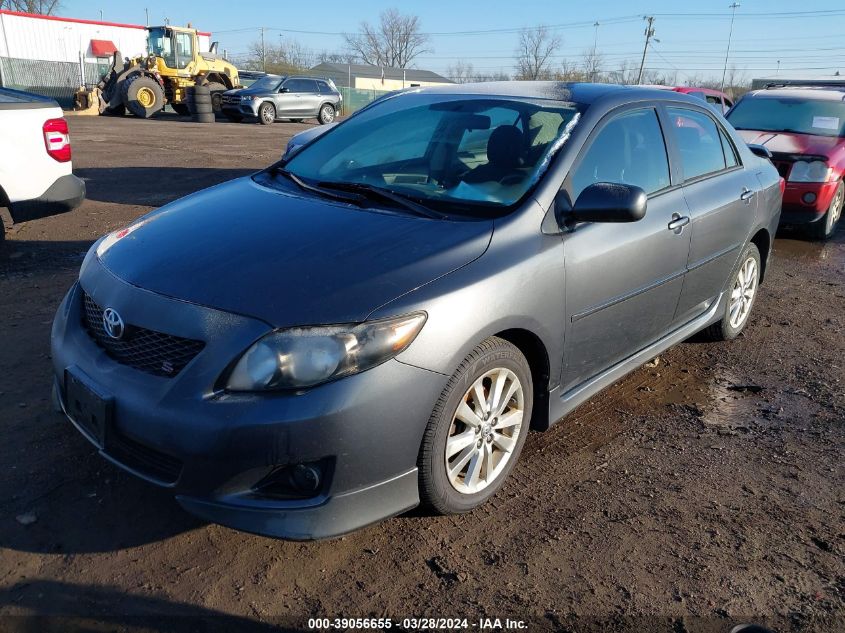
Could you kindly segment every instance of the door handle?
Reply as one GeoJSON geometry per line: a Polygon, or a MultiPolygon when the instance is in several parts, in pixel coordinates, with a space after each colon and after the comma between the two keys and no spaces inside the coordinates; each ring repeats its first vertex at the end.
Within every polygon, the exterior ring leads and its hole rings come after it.
{"type": "Polygon", "coordinates": [[[690,218],[687,216],[682,216],[677,213],[673,213],[672,218],[668,225],[668,229],[677,233],[681,233],[684,227],[690,223],[690,218]]]}
{"type": "Polygon", "coordinates": [[[741,200],[747,202],[751,200],[755,195],[756,192],[747,188],[744,188],[742,193],[740,197],[741,200]]]}

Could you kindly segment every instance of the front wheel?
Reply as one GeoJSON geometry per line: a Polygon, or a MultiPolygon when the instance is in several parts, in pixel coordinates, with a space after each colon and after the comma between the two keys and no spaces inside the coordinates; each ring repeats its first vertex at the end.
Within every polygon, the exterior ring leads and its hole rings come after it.
{"type": "Polygon", "coordinates": [[[516,462],[528,432],[533,402],[533,389],[530,369],[524,356],[514,345],[498,337],[491,337],[483,342],[469,354],[452,376],[436,404],[425,431],[418,458],[421,501],[437,512],[446,514],[467,512],[484,503],[499,490],[516,462]]]}
{"type": "Polygon", "coordinates": [[[824,217],[820,220],[810,225],[810,237],[819,240],[824,240],[828,239],[832,236],[841,217],[845,200],[845,182],[840,181],[837,188],[830,205],[824,217]]]}
{"type": "Polygon", "coordinates": [[[733,272],[729,286],[729,292],[724,313],[721,320],[705,329],[704,335],[711,340],[720,341],[731,340],[740,334],[746,325],[752,308],[756,299],[760,279],[761,261],[759,250],[755,244],[749,243],[745,248],[739,261],[739,265],[733,272]]]}
{"type": "Polygon", "coordinates": [[[318,120],[320,124],[327,124],[333,122],[335,117],[335,111],[334,107],[330,104],[324,104],[320,109],[318,116],[318,120]]]}
{"type": "Polygon", "coordinates": [[[270,103],[264,103],[259,107],[258,116],[259,120],[261,124],[265,125],[269,125],[275,122],[276,115],[276,111],[274,106],[270,103]]]}

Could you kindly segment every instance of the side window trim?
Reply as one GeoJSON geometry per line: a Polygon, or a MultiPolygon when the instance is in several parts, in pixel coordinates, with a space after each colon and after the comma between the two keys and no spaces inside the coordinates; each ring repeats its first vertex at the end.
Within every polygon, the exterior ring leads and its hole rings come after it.
{"type": "MultiPolygon", "coordinates": [[[[673,163],[670,153],[664,123],[661,117],[660,104],[650,104],[634,103],[617,107],[604,115],[594,127],[585,141],[579,149],[578,154],[572,164],[561,186],[571,199],[572,195],[572,175],[581,165],[596,139],[607,126],[618,117],[641,110],[651,110],[655,114],[664,143],[670,178],[670,184],[662,189],[647,194],[649,199],[663,194],[676,186],[674,176],[673,163]]],[[[570,200],[574,205],[575,200],[570,200]]]]}

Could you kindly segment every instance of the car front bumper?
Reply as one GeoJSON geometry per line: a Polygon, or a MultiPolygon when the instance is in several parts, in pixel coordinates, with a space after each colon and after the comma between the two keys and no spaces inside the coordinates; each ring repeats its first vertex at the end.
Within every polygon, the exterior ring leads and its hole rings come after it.
{"type": "Polygon", "coordinates": [[[781,218],[781,224],[788,225],[800,225],[813,223],[822,220],[831,203],[839,181],[838,179],[824,183],[787,183],[784,193],[781,218]]]}
{"type": "Polygon", "coordinates": [[[56,397],[67,411],[65,376],[70,371],[113,399],[113,414],[102,436],[95,436],[83,425],[73,423],[106,458],[141,478],[172,489],[184,508],[206,519],[249,532],[290,539],[310,539],[336,536],[410,509],[419,503],[416,462],[422,435],[436,399],[445,385],[447,377],[392,360],[363,373],[296,393],[230,394],[215,387],[221,373],[242,351],[271,328],[261,321],[197,306],[150,293],[121,282],[96,263],[85,267],[80,281],[71,288],[57,312],[51,335],[56,397]],[[178,374],[169,378],[147,374],[115,361],[94,341],[82,324],[83,287],[99,305],[116,308],[133,325],[206,341],[206,347],[178,374]],[[312,495],[305,498],[280,498],[255,488],[278,468],[303,463],[323,463],[321,487],[312,495]],[[164,476],[160,464],[168,465],[164,476]]]}
{"type": "Polygon", "coordinates": [[[18,201],[10,203],[9,208],[10,214],[15,222],[22,222],[67,212],[79,206],[85,198],[86,192],[85,182],[71,173],[58,178],[46,191],[35,199],[18,201]]]}
{"type": "Polygon", "coordinates": [[[258,111],[259,101],[250,101],[248,102],[241,102],[237,104],[227,103],[222,103],[221,108],[224,114],[227,113],[243,116],[247,116],[258,117],[258,111]]]}

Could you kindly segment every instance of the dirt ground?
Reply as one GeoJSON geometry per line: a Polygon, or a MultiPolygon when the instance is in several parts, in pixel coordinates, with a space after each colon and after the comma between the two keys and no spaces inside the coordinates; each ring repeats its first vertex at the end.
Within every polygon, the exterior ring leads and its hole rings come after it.
{"type": "Polygon", "coordinates": [[[292,543],[254,536],[198,521],[181,510],[171,496],[107,464],[50,405],[49,333],[52,316],[91,241],[149,210],[192,191],[250,172],[277,159],[290,136],[308,125],[191,124],[174,118],[152,121],[71,118],[75,172],[87,180],[88,200],[76,211],[10,229],[0,269],[0,630],[173,631],[308,629],[308,617],[424,616],[469,618],[468,630],[481,630],[480,617],[520,619],[527,630],[604,631],[728,632],[734,624],[754,620],[780,631],[845,631],[845,370],[845,227],[826,245],[787,234],[777,237],[772,265],[745,335],[728,344],[684,343],[587,403],[545,434],[531,434],[512,479],[491,503],[466,516],[432,517],[416,511],[330,542],[292,543]]]}

